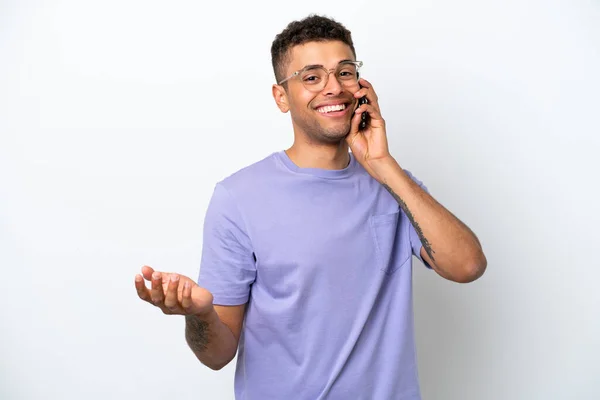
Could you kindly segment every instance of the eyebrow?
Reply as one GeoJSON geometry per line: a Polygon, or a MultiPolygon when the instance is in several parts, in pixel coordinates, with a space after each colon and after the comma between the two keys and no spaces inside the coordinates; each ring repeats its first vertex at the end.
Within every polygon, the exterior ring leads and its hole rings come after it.
{"type": "MultiPolygon", "coordinates": [[[[307,65],[301,69],[309,69],[323,67],[324,69],[324,65],[320,64],[309,64],[311,65],[307,65]]],[[[346,59],[339,61],[337,65],[338,65],[345,62],[354,62],[354,60],[349,59],[346,59]]]]}

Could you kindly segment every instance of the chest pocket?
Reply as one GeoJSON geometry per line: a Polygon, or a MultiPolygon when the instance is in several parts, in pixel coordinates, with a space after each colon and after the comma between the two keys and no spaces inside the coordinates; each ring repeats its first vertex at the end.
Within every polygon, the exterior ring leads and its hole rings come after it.
{"type": "Polygon", "coordinates": [[[408,231],[406,225],[403,221],[400,210],[392,213],[372,216],[370,218],[370,227],[375,248],[377,266],[387,274],[392,274],[402,266],[411,257],[412,252],[408,237],[408,231]]]}

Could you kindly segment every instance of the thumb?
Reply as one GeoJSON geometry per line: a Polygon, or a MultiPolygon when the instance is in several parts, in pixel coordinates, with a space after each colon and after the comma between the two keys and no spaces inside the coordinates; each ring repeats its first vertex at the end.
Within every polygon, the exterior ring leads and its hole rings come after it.
{"type": "MultiPolygon", "coordinates": [[[[191,293],[191,301],[189,305],[188,312],[195,315],[204,314],[210,311],[213,306],[213,295],[208,290],[203,288],[196,284],[192,284],[190,289],[191,293]]],[[[184,293],[184,301],[186,297],[184,293]]]]}

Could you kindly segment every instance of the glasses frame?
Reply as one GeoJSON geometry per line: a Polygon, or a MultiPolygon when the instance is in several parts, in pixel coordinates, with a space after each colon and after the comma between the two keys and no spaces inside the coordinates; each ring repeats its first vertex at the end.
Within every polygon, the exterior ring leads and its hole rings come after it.
{"type": "MultiPolygon", "coordinates": [[[[363,62],[361,61],[344,60],[339,63],[335,68],[330,69],[326,69],[324,66],[320,65],[319,66],[313,65],[306,66],[301,69],[294,72],[289,76],[277,83],[281,85],[291,79],[297,77],[302,73],[309,69],[321,68],[323,70],[327,72],[327,77],[325,81],[324,86],[325,88],[327,85],[329,80],[329,76],[332,72],[336,72],[340,66],[349,64],[353,64],[356,66],[357,78],[357,82],[359,78],[359,69],[363,66],[363,62]]],[[[306,87],[306,86],[303,82],[303,86],[306,87]]]]}

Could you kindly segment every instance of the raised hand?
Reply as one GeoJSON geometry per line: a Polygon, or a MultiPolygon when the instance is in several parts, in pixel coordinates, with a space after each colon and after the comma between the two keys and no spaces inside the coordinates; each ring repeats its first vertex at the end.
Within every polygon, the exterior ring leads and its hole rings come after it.
{"type": "Polygon", "coordinates": [[[373,162],[392,158],[389,152],[385,122],[381,115],[377,96],[371,84],[366,80],[361,78],[359,82],[362,88],[353,94],[355,98],[360,98],[366,96],[369,104],[364,104],[357,108],[351,122],[350,132],[345,139],[357,160],[375,179],[380,180],[373,170],[372,165],[373,162]],[[364,130],[360,131],[359,126],[362,112],[368,112],[370,119],[368,125],[364,130]]]}
{"type": "Polygon", "coordinates": [[[213,296],[209,291],[197,285],[192,279],[180,274],[155,271],[150,266],[143,266],[141,274],[137,274],[135,278],[135,286],[139,297],[143,300],[161,309],[165,314],[192,315],[200,316],[207,315],[213,310],[213,296]],[[150,281],[151,285],[150,289],[147,288],[144,280],[150,281]]]}

